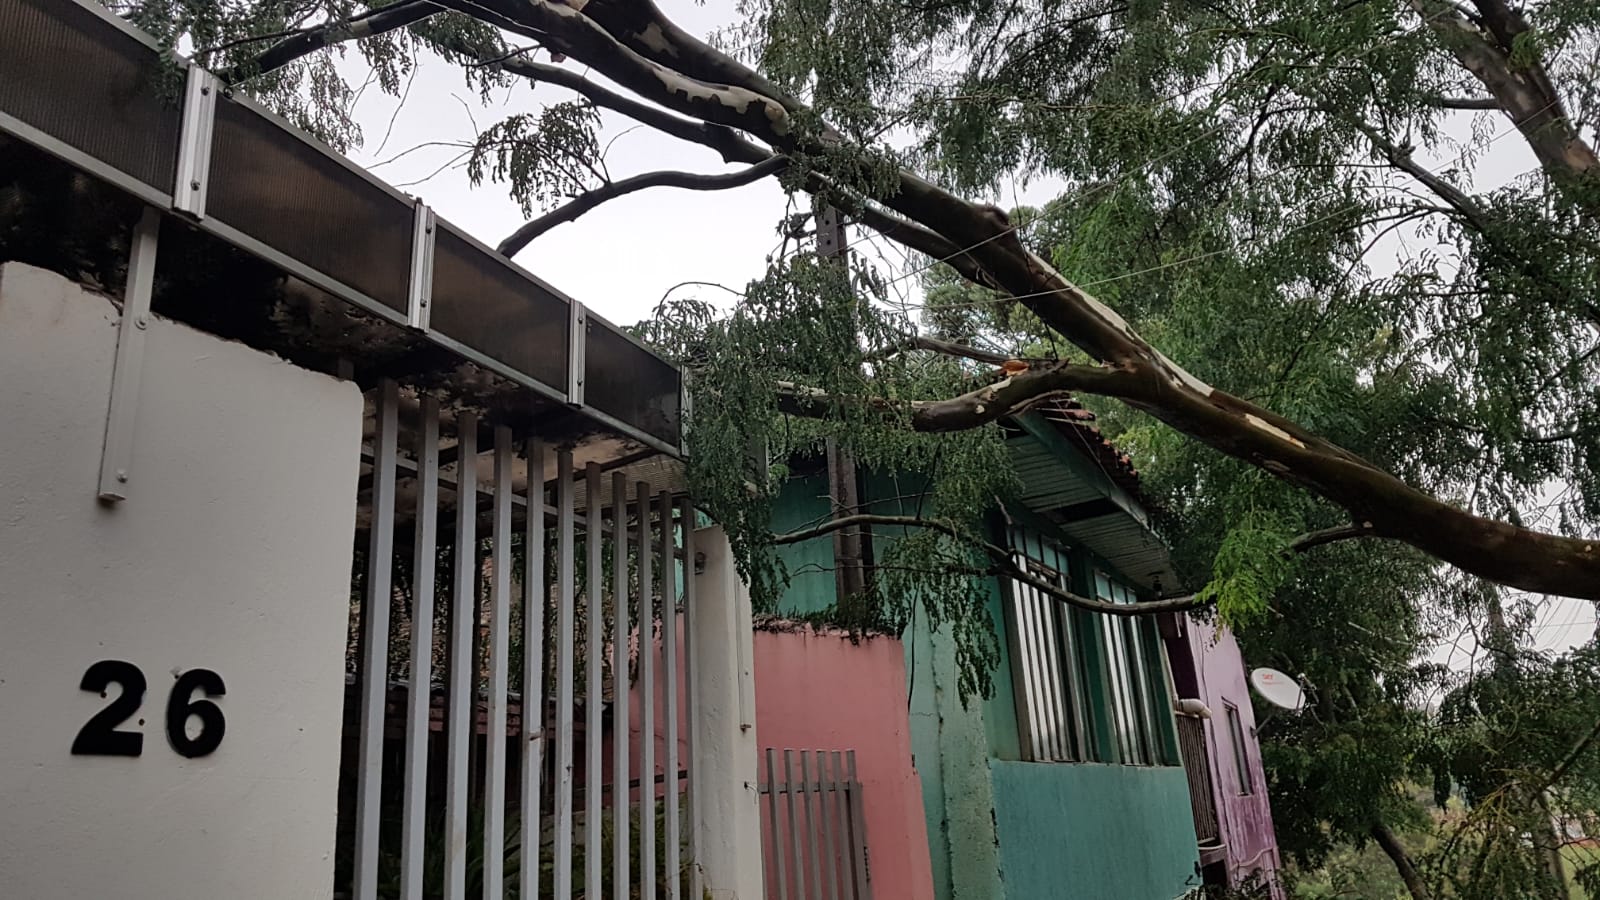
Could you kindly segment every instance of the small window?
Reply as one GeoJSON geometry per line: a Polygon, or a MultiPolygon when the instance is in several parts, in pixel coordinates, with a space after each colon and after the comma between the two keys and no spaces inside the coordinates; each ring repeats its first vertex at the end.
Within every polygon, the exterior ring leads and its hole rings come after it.
{"type": "Polygon", "coordinates": [[[1225,703],[1226,718],[1232,752],[1239,781],[1239,794],[1250,795],[1254,793],[1250,767],[1247,762],[1245,736],[1239,709],[1230,703],[1225,703]]]}

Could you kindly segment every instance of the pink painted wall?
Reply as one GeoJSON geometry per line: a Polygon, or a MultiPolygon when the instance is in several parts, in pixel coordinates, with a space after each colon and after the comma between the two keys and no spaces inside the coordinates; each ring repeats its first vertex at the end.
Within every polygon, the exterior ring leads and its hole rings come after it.
{"type": "Polygon", "coordinates": [[[853,641],[843,631],[816,632],[803,625],[792,632],[756,630],[754,637],[757,737],[760,748],[793,749],[855,750],[863,800],[874,900],[924,900],[934,896],[920,780],[912,764],[903,645],[898,639],[878,636],[853,641]]]}
{"type": "MultiPolygon", "coordinates": [[[[1206,724],[1211,770],[1231,877],[1236,885],[1257,868],[1265,874],[1276,872],[1281,867],[1262,765],[1248,678],[1238,644],[1230,631],[1190,618],[1186,634],[1195,662],[1199,696],[1213,714],[1206,724]],[[1226,710],[1228,704],[1237,708],[1245,736],[1244,753],[1251,780],[1251,793],[1245,795],[1234,757],[1226,710]]],[[[1281,887],[1274,886],[1273,895],[1280,898],[1281,887]]]]}

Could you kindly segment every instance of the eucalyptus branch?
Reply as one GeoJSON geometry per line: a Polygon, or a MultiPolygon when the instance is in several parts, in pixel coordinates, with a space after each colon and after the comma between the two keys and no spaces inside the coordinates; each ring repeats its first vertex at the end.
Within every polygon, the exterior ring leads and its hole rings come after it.
{"type": "Polygon", "coordinates": [[[1600,737],[1600,719],[1591,728],[1569,751],[1551,771],[1538,789],[1532,792],[1536,795],[1541,795],[1553,786],[1570,771],[1583,755],[1600,737]]]}
{"type": "Polygon", "coordinates": [[[1132,373],[1109,367],[1078,364],[1056,361],[1045,367],[1030,369],[961,395],[947,399],[900,401],[829,394],[821,390],[788,382],[778,383],[778,409],[787,414],[813,418],[829,416],[837,403],[862,404],[882,410],[885,414],[908,413],[913,430],[930,433],[969,430],[1024,412],[1040,402],[1075,391],[1123,398],[1139,391],[1137,377],[1132,373]]]}
{"type": "Polygon", "coordinates": [[[370,37],[410,25],[443,11],[433,0],[403,0],[397,3],[345,19],[333,19],[317,27],[296,32],[268,48],[250,62],[234,66],[218,75],[224,83],[232,85],[278,69],[300,58],[335,44],[370,37]]]}
{"type": "Polygon", "coordinates": [[[913,516],[873,514],[853,514],[832,519],[812,527],[773,536],[772,543],[779,545],[798,543],[849,528],[874,525],[907,528],[923,528],[939,532],[969,545],[985,554],[992,562],[988,568],[975,570],[969,573],[1006,577],[1025,584],[1070,606],[1104,614],[1128,617],[1186,611],[1208,604],[1191,596],[1129,604],[1120,604],[1086,597],[1063,589],[1053,583],[1034,575],[1018,563],[1011,552],[947,521],[913,516]]]}
{"type": "Polygon", "coordinates": [[[1370,523],[1352,523],[1304,533],[1293,539],[1288,546],[1291,551],[1300,553],[1316,547],[1340,541],[1374,536],[1375,533],[1370,523]]]}
{"type": "Polygon", "coordinates": [[[508,257],[513,256],[535,239],[557,225],[575,220],[587,212],[610,200],[651,187],[673,187],[701,191],[725,190],[744,186],[782,171],[790,163],[786,157],[773,156],[763,162],[734,173],[713,175],[674,171],[664,171],[642,174],[615,182],[610,182],[576,197],[569,203],[521,226],[497,246],[498,252],[508,257]]]}
{"type": "Polygon", "coordinates": [[[520,57],[512,57],[498,61],[482,60],[508,73],[566,88],[582,95],[597,105],[611,110],[671,136],[708,147],[719,152],[725,162],[762,163],[774,156],[771,152],[740,136],[731,128],[702,121],[687,119],[652,105],[640,102],[599,85],[578,72],[520,57]]]}
{"type": "Polygon", "coordinates": [[[1490,217],[1477,202],[1465,193],[1415,161],[1410,151],[1396,145],[1370,126],[1361,122],[1355,122],[1356,126],[1392,165],[1410,175],[1441,199],[1468,219],[1480,233],[1488,233],[1491,227],[1490,217]]]}
{"type": "Polygon", "coordinates": [[[1024,359],[970,346],[921,335],[906,335],[893,344],[867,356],[867,361],[884,358],[911,350],[922,350],[999,366],[1014,360],[1036,364],[1050,364],[1056,360],[1037,358],[1024,359]]]}
{"type": "Polygon", "coordinates": [[[1499,103],[1492,98],[1469,98],[1440,96],[1431,98],[1428,101],[1431,106],[1442,109],[1461,110],[1479,110],[1490,111],[1499,109],[1499,103]]]}

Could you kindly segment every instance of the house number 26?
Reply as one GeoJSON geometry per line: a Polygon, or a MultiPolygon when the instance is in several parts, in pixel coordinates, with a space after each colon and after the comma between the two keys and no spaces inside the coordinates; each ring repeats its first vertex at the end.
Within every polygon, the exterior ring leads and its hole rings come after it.
{"type": "MultiPolygon", "coordinates": [[[[88,720],[79,731],[71,747],[72,755],[141,756],[144,734],[116,728],[134,715],[140,707],[147,685],[143,672],[134,664],[119,660],[102,660],[90,666],[81,680],[81,689],[106,695],[111,683],[119,684],[121,692],[110,704],[88,720]]],[[[225,695],[225,687],[220,675],[208,669],[191,669],[177,676],[166,706],[165,729],[169,742],[177,753],[188,758],[205,756],[215,751],[223,739],[226,723],[221,709],[208,699],[193,700],[197,689],[210,698],[225,695]],[[190,716],[199,718],[200,731],[190,738],[187,727],[190,716]]]]}

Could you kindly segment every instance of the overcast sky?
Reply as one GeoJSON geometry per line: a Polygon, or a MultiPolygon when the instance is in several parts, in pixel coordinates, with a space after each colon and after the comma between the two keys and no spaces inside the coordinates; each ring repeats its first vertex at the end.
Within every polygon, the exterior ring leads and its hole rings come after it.
{"type": "MultiPolygon", "coordinates": [[[[630,324],[648,315],[668,290],[685,282],[715,282],[737,290],[761,273],[780,240],[774,227],[789,205],[774,179],[713,193],[654,188],[611,201],[541,236],[516,257],[523,266],[618,324],[630,324]]],[[[461,161],[462,147],[476,131],[517,112],[537,112],[541,103],[575,96],[559,88],[522,82],[496,93],[487,109],[466,85],[461,70],[437,62],[419,67],[401,100],[384,95],[374,84],[363,92],[354,112],[365,142],[350,154],[385,180],[427,201],[440,215],[492,246],[526,221],[501,184],[471,186],[461,161]]],[[[663,136],[614,114],[604,112],[606,164],[613,179],[664,168],[709,173],[735,171],[709,149],[663,136]]],[[[1464,139],[1475,124],[1496,136],[1487,153],[1473,167],[1479,189],[1491,189],[1534,167],[1533,158],[1502,117],[1460,114],[1452,131],[1464,139]]],[[[1592,604],[1561,599],[1545,602],[1533,627],[1540,645],[1559,650],[1589,640],[1596,620],[1592,604]]],[[[659,0],[662,8],[689,32],[705,35],[735,20],[734,0],[659,0]]],[[[1371,263],[1380,272],[1391,269],[1398,254],[1422,249],[1416,236],[1401,233],[1376,245],[1371,263]]],[[[1047,201],[1059,183],[1010,186],[1004,197],[986,198],[1005,206],[1047,201]]],[[[1467,664],[1477,647],[1469,628],[1460,637],[1437,648],[1433,657],[1459,668],[1467,664]]],[[[854,234],[853,250],[878,255],[886,265],[904,267],[901,252],[879,239],[854,234]]],[[[1437,152],[1429,162],[1439,171],[1450,169],[1457,150],[1437,152]]],[[[719,291],[692,286],[675,289],[710,300],[727,299],[719,291]]],[[[350,73],[363,71],[352,59],[350,73]]]]}

